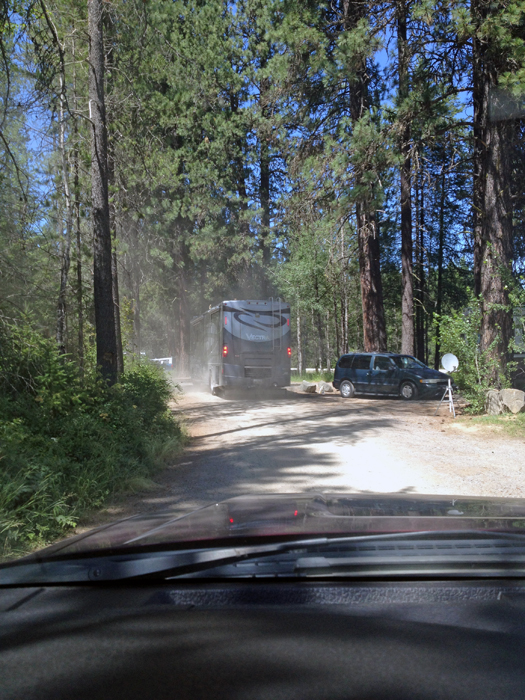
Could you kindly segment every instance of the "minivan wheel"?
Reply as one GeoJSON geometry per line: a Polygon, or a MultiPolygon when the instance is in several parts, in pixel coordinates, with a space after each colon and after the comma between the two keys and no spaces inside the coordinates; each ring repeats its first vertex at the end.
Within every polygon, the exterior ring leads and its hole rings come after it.
{"type": "Polygon", "coordinates": [[[415,385],[410,381],[406,381],[401,384],[400,391],[400,395],[403,400],[414,400],[417,396],[417,389],[415,385]]]}
{"type": "Polygon", "coordinates": [[[352,383],[347,380],[343,380],[340,385],[340,393],[343,398],[352,398],[355,393],[355,389],[352,383]]]}

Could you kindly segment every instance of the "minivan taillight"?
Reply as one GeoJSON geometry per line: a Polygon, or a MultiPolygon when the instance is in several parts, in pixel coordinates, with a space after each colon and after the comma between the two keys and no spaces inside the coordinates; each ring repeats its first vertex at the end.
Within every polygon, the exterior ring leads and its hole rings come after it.
{"type": "Polygon", "coordinates": [[[223,357],[227,357],[228,353],[228,346],[224,344],[222,353],[223,357]]]}
{"type": "Polygon", "coordinates": [[[287,355],[290,357],[292,353],[291,348],[292,347],[288,347],[287,350],[287,355]]]}

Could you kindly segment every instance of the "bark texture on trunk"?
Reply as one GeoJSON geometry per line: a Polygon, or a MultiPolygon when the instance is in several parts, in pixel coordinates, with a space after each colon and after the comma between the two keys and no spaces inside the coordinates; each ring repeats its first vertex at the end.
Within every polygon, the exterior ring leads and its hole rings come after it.
{"type": "Polygon", "coordinates": [[[444,241],[445,237],[444,224],[445,199],[446,195],[446,180],[443,163],[443,170],[441,178],[440,206],[439,217],[438,265],[437,293],[436,308],[436,312],[438,319],[436,329],[435,345],[434,368],[438,370],[440,366],[441,338],[441,321],[443,290],[443,273],[444,251],[444,241]]]}
{"type": "Polygon", "coordinates": [[[481,350],[489,351],[496,363],[493,374],[493,379],[496,383],[500,382],[509,358],[509,347],[512,331],[512,319],[509,305],[508,284],[511,272],[512,250],[512,209],[510,189],[510,178],[511,172],[509,146],[512,140],[512,125],[507,122],[489,122],[485,134],[487,153],[484,199],[485,214],[483,224],[481,279],[482,313],[481,340],[481,350]]]}
{"type": "MultiPolygon", "coordinates": [[[[341,279],[341,283],[342,291],[340,301],[340,312],[341,322],[339,354],[348,353],[348,301],[347,276],[345,248],[345,240],[344,227],[341,228],[340,247],[340,257],[342,266],[341,279]]],[[[336,322],[337,324],[337,310],[334,308],[336,322]]]]}
{"type": "MultiPolygon", "coordinates": [[[[117,346],[117,374],[123,373],[124,367],[120,311],[117,251],[117,219],[114,198],[109,207],[111,236],[112,240],[112,288],[115,322],[115,330],[117,346]]],[[[107,50],[106,59],[106,95],[111,95],[113,82],[112,77],[113,73],[116,68],[114,46],[114,28],[110,12],[104,12],[103,17],[104,22],[103,29],[105,33],[107,50]]],[[[108,131],[108,191],[115,191],[116,178],[115,169],[116,162],[115,153],[115,144],[110,131],[108,131]]],[[[110,98],[107,105],[107,112],[110,124],[112,121],[112,103],[110,98]]]]}
{"type": "Polygon", "coordinates": [[[336,344],[335,351],[338,357],[342,354],[342,349],[341,336],[340,333],[343,320],[339,318],[338,309],[338,302],[342,301],[342,297],[338,299],[336,288],[334,285],[333,292],[333,297],[334,319],[335,338],[336,344]]]}
{"type": "Polygon", "coordinates": [[[115,327],[115,332],[117,344],[117,374],[121,374],[124,370],[123,349],[122,342],[120,310],[119,282],[118,281],[118,264],[116,246],[116,233],[113,229],[113,244],[111,264],[112,272],[112,294],[114,307],[115,327]]]}
{"type": "Polygon", "coordinates": [[[424,252],[425,246],[424,228],[425,226],[424,209],[425,205],[424,192],[424,183],[420,182],[419,175],[416,181],[417,190],[416,191],[416,201],[417,205],[416,218],[417,223],[416,244],[416,265],[415,292],[416,314],[416,355],[418,359],[426,364],[426,357],[425,348],[426,344],[425,333],[426,328],[425,323],[425,282],[424,252]]]}
{"type": "MultiPolygon", "coordinates": [[[[481,295],[482,315],[480,338],[480,350],[488,352],[494,361],[491,379],[495,385],[501,385],[509,356],[509,349],[512,333],[512,319],[509,305],[508,284],[512,269],[513,237],[511,189],[512,172],[510,148],[513,140],[514,122],[506,118],[505,105],[498,104],[502,96],[497,87],[499,77],[507,68],[503,58],[486,39],[475,36],[473,42],[474,162],[474,264],[475,291],[481,295]]],[[[471,10],[474,26],[478,26],[493,11],[492,4],[484,0],[472,0],[471,10]]]]}
{"type": "MultiPolygon", "coordinates": [[[[411,133],[410,124],[405,116],[402,130],[400,148],[403,160],[400,173],[401,195],[401,247],[402,269],[402,331],[401,350],[403,354],[414,355],[414,298],[413,265],[412,216],[411,189],[411,164],[410,145],[411,133]]],[[[399,96],[401,104],[409,97],[409,90],[407,32],[407,12],[405,2],[401,1],[399,9],[397,26],[399,87],[399,96]]]]}
{"type": "Polygon", "coordinates": [[[117,346],[112,279],[112,248],[108,194],[107,138],[104,88],[103,6],[102,0],[88,0],[89,62],[89,96],[90,116],[92,128],[91,153],[92,208],[94,248],[94,300],[97,354],[97,363],[108,383],[113,384],[117,378],[117,346]]]}
{"type": "MultiPolygon", "coordinates": [[[[122,373],[124,369],[123,352],[121,329],[119,289],[118,272],[117,245],[117,226],[115,206],[113,202],[109,209],[112,252],[111,257],[112,291],[113,304],[114,308],[115,331],[117,350],[116,361],[118,374],[122,373]]],[[[115,158],[111,142],[109,140],[108,149],[108,190],[115,182],[115,158]]]]}
{"type": "MultiPolygon", "coordinates": [[[[477,298],[481,293],[481,275],[483,250],[484,185],[485,146],[483,140],[486,127],[486,120],[488,104],[488,81],[483,73],[483,45],[475,35],[473,39],[473,128],[474,146],[473,169],[473,236],[474,270],[474,291],[477,298]]],[[[477,10],[477,1],[473,0],[472,5],[474,14],[477,10]]]]}
{"type": "Polygon", "coordinates": [[[363,343],[365,352],[383,352],[387,350],[386,328],[384,315],[382,281],[380,271],[380,261],[379,240],[376,220],[369,214],[364,214],[359,204],[357,210],[359,258],[363,319],[363,343]]]}
{"type": "Polygon", "coordinates": [[[80,214],[80,203],[79,194],[80,190],[79,179],[79,155],[78,150],[75,151],[74,178],[75,200],[75,217],[76,239],[76,264],[77,286],[76,290],[77,300],[78,328],[78,358],[80,371],[82,376],[84,369],[84,326],[83,303],[82,257],[81,219],[80,214]]]}
{"type": "MultiPolygon", "coordinates": [[[[74,179],[73,181],[74,203],[75,226],[76,242],[76,293],[78,324],[78,358],[80,374],[83,378],[84,370],[84,325],[83,302],[82,257],[82,240],[81,223],[80,200],[80,164],[78,119],[75,117],[73,121],[73,135],[74,139],[73,166],[74,179]]],[[[76,67],[73,70],[73,96],[75,112],[78,112],[78,95],[77,90],[76,67]]],[[[72,47],[73,60],[76,56],[75,40],[73,38],[72,47]]]]}

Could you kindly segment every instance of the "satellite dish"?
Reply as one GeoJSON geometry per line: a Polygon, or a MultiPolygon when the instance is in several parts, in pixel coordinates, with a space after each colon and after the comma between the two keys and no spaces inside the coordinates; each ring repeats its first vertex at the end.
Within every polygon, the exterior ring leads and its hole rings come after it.
{"type": "Polygon", "coordinates": [[[454,355],[450,353],[446,353],[443,357],[441,361],[442,367],[448,372],[452,372],[456,371],[459,365],[458,358],[454,355]]]}

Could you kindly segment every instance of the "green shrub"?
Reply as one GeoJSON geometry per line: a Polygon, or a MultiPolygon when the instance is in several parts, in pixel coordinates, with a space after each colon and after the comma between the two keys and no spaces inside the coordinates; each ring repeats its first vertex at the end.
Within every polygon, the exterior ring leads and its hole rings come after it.
{"type": "Polygon", "coordinates": [[[120,383],[110,389],[92,370],[81,379],[76,363],[58,356],[54,343],[41,337],[28,324],[17,326],[0,322],[0,494],[0,551],[4,556],[22,550],[32,544],[42,544],[62,534],[76,524],[81,513],[101,506],[111,494],[124,488],[133,479],[147,479],[158,466],[170,458],[181,443],[181,430],[166,405],[173,391],[161,368],[146,362],[137,363],[122,376],[120,383]]]}
{"type": "Polygon", "coordinates": [[[481,311],[479,303],[472,297],[469,306],[462,311],[453,311],[450,315],[442,317],[440,321],[441,335],[441,348],[444,353],[453,353],[458,357],[459,367],[453,376],[454,380],[462,394],[470,403],[469,411],[475,413],[483,413],[486,394],[491,385],[491,379],[494,375],[493,369],[495,360],[488,351],[481,352],[479,345],[479,331],[481,324],[481,311]]]}

